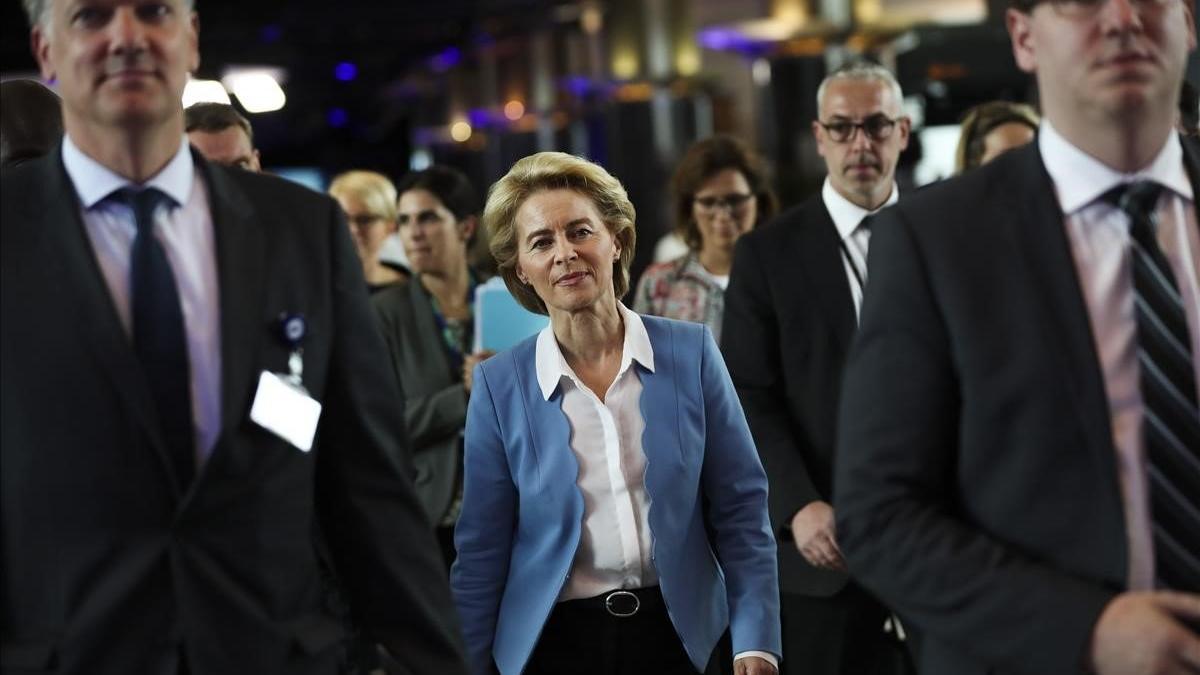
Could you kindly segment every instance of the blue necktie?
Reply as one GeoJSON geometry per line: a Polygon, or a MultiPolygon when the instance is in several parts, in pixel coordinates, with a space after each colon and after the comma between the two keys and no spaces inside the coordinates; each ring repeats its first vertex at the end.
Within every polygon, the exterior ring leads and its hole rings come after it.
{"type": "Polygon", "coordinates": [[[154,235],[154,213],[160,205],[173,203],[161,190],[149,188],[144,190],[123,189],[113,194],[114,199],[129,205],[134,212],[137,230],[131,249],[130,265],[133,347],[147,381],[165,443],[180,484],[185,489],[194,477],[196,464],[190,379],[190,366],[182,310],[174,275],[164,249],[154,235]]]}
{"type": "Polygon", "coordinates": [[[1157,576],[1160,585],[1177,590],[1200,591],[1200,414],[1190,336],[1182,298],[1171,267],[1157,242],[1155,217],[1162,186],[1148,181],[1140,181],[1112,189],[1105,197],[1130,217],[1131,259],[1136,322],[1137,348],[1144,416],[1142,432],[1146,448],[1157,576]]]}

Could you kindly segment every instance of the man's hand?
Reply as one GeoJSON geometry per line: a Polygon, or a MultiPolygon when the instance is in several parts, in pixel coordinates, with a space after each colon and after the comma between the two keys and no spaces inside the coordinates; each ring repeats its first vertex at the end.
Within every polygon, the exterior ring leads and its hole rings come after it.
{"type": "Polygon", "coordinates": [[[841,551],[836,542],[835,532],[834,511],[829,503],[820,500],[809,503],[792,517],[791,528],[797,549],[807,562],[816,567],[834,571],[846,571],[846,565],[841,551]]]}
{"type": "Polygon", "coordinates": [[[464,358],[463,369],[463,384],[467,394],[470,394],[473,382],[473,369],[479,363],[495,355],[496,352],[489,350],[482,350],[469,355],[464,358]]]}
{"type": "Polygon", "coordinates": [[[778,672],[777,668],[768,661],[758,656],[747,656],[734,661],[734,671],[735,675],[776,675],[778,672]]]}
{"type": "Polygon", "coordinates": [[[1187,626],[1200,625],[1200,594],[1159,591],[1155,592],[1128,592],[1117,596],[1106,606],[1093,630],[1090,651],[1091,665],[1096,675],[1183,675],[1200,673],[1200,634],[1187,626]]]}

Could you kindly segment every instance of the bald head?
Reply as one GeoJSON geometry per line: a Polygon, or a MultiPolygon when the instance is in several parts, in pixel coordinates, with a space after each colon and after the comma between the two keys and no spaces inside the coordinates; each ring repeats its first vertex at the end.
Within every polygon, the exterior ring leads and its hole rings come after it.
{"type": "Polygon", "coordinates": [[[32,80],[10,80],[0,84],[0,164],[6,166],[19,163],[47,153],[59,143],[63,133],[61,104],[57,95],[41,84],[32,80]]]}

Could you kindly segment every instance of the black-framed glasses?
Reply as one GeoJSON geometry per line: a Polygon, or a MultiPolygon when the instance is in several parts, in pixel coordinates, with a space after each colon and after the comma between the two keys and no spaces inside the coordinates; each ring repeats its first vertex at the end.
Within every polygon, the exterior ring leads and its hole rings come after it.
{"type": "Polygon", "coordinates": [[[749,193],[730,193],[722,196],[713,196],[695,197],[694,202],[702,211],[710,213],[716,212],[720,209],[727,209],[731,212],[738,212],[756,195],[749,193]]]}
{"type": "Polygon", "coordinates": [[[844,119],[836,119],[830,122],[817,121],[835,143],[843,143],[851,140],[860,128],[871,141],[883,141],[889,138],[900,118],[893,119],[882,113],[877,113],[857,122],[844,119]]]}
{"type": "MultiPolygon", "coordinates": [[[[1069,18],[1087,18],[1097,14],[1110,0],[1025,0],[1020,3],[1020,8],[1026,12],[1032,11],[1035,7],[1041,4],[1047,4],[1059,14],[1069,18]]],[[[1159,9],[1176,0],[1129,0],[1130,4],[1143,11],[1150,9],[1159,9]]]]}

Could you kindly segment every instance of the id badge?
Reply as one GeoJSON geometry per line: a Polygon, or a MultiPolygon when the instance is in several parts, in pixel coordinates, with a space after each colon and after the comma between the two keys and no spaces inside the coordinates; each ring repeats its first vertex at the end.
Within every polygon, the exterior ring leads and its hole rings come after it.
{"type": "Polygon", "coordinates": [[[311,450],[322,408],[321,404],[310,396],[304,389],[290,382],[290,378],[264,370],[260,375],[259,383],[250,412],[250,417],[252,421],[304,452],[311,450]]]}

